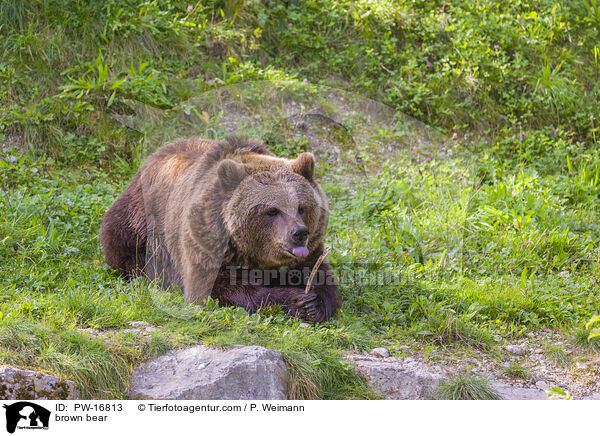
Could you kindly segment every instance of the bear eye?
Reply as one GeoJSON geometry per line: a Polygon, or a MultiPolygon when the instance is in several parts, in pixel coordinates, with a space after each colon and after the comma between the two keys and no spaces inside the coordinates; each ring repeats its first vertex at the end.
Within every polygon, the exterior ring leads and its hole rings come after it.
{"type": "Polygon", "coordinates": [[[266,215],[273,217],[278,215],[280,211],[279,210],[275,208],[272,208],[267,210],[266,215]]]}
{"type": "Polygon", "coordinates": [[[301,215],[303,215],[305,211],[305,208],[303,206],[299,206],[298,209],[298,213],[301,215]]]}

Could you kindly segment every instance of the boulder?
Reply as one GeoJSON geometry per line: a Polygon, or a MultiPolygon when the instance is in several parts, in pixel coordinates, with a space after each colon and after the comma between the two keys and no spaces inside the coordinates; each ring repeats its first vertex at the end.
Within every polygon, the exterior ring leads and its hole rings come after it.
{"type": "Polygon", "coordinates": [[[2,366],[0,369],[0,400],[64,400],[79,399],[80,395],[74,382],[70,380],[66,380],[46,373],[7,366],[2,366]]]}
{"type": "Polygon", "coordinates": [[[510,344],[508,345],[504,345],[502,348],[511,354],[518,356],[525,356],[527,353],[527,349],[523,346],[510,344]]]}
{"type": "MultiPolygon", "coordinates": [[[[440,366],[429,365],[421,360],[411,357],[404,359],[393,357],[383,359],[370,355],[347,355],[346,359],[354,365],[355,370],[364,376],[372,390],[384,399],[404,399],[413,400],[432,399],[434,391],[440,383],[456,374],[440,366]]],[[[505,400],[538,400],[547,399],[547,394],[543,389],[516,387],[501,381],[489,378],[490,386],[505,400]]]]}
{"type": "Polygon", "coordinates": [[[494,388],[503,399],[508,400],[547,400],[548,396],[545,390],[533,387],[529,388],[512,386],[508,384],[493,379],[490,384],[492,388],[494,388]]]}
{"type": "Polygon", "coordinates": [[[384,358],[389,357],[390,354],[387,348],[379,347],[380,348],[375,348],[372,350],[371,350],[370,354],[375,356],[377,357],[384,358]]]}
{"type": "Polygon", "coordinates": [[[396,358],[388,358],[384,360],[373,356],[363,355],[349,355],[345,357],[353,364],[356,371],[365,377],[373,392],[385,399],[402,400],[406,399],[415,400],[430,399],[433,392],[439,383],[448,376],[447,372],[440,368],[435,370],[422,364],[415,359],[409,358],[404,360],[396,358]]]}
{"type": "Polygon", "coordinates": [[[258,346],[238,346],[225,350],[214,349],[203,346],[195,346],[189,348],[172,351],[135,369],[132,375],[129,394],[130,399],[184,399],[207,400],[286,400],[288,376],[287,367],[281,355],[273,350],[258,346]]]}

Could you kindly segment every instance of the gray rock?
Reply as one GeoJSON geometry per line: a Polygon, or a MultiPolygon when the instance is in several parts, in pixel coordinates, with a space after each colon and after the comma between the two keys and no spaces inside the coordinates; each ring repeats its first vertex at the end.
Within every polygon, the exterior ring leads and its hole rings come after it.
{"type": "Polygon", "coordinates": [[[490,384],[500,395],[505,400],[547,400],[547,395],[545,391],[540,389],[514,386],[498,381],[491,381],[490,384]]]}
{"type": "Polygon", "coordinates": [[[33,399],[46,400],[64,400],[79,399],[80,395],[74,382],[70,380],[62,379],[53,375],[41,372],[16,368],[14,367],[4,366],[0,368],[0,399],[5,400],[29,400],[33,399]]]}
{"type": "Polygon", "coordinates": [[[129,323],[130,326],[134,328],[140,328],[151,327],[151,324],[147,322],[143,321],[133,321],[129,323]]]}
{"type": "Polygon", "coordinates": [[[208,400],[283,400],[287,398],[286,389],[288,378],[287,367],[281,355],[273,350],[257,346],[236,346],[227,350],[214,349],[203,346],[196,346],[189,348],[172,351],[135,369],[132,375],[129,397],[133,399],[185,399],[208,400]]]}
{"type": "Polygon", "coordinates": [[[512,345],[505,345],[504,344],[503,349],[512,354],[518,356],[523,356],[528,353],[524,346],[512,345]]]}
{"type": "Polygon", "coordinates": [[[371,356],[357,355],[347,355],[347,359],[354,364],[355,369],[366,378],[369,385],[374,392],[385,399],[429,399],[437,385],[449,375],[443,370],[435,371],[414,359],[408,358],[404,360],[394,358],[384,361],[371,356]]]}
{"type": "MultiPolygon", "coordinates": [[[[431,399],[434,391],[441,382],[455,375],[441,366],[431,366],[422,361],[413,358],[401,359],[393,357],[383,360],[370,355],[349,355],[345,358],[354,364],[356,371],[363,375],[374,392],[385,399],[407,399],[412,400],[431,399]]],[[[503,399],[512,400],[533,400],[546,399],[548,395],[541,389],[512,386],[498,380],[490,379],[490,384],[500,395],[503,399]]]]}
{"type": "Polygon", "coordinates": [[[377,357],[379,357],[384,358],[389,357],[390,353],[389,353],[388,349],[381,347],[379,348],[373,348],[375,349],[371,350],[371,354],[377,357]]]}

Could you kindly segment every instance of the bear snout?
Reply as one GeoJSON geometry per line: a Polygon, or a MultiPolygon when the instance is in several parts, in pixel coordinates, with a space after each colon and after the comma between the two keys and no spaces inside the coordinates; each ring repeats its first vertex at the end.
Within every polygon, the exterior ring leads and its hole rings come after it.
{"type": "Polygon", "coordinates": [[[306,243],[308,236],[309,232],[307,227],[305,226],[294,226],[290,234],[293,242],[298,245],[303,245],[306,243]]]}

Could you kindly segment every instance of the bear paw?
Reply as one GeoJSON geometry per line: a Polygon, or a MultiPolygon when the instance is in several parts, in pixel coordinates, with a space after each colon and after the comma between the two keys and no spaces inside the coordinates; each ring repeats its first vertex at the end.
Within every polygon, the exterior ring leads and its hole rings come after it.
{"type": "Polygon", "coordinates": [[[320,322],[324,321],[324,315],[321,307],[320,300],[316,294],[310,291],[307,295],[303,293],[295,296],[292,301],[293,305],[292,306],[291,314],[297,317],[310,322],[320,322]]]}

